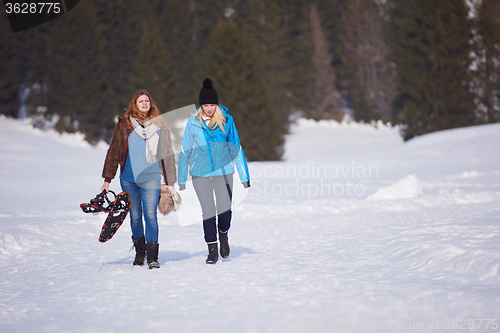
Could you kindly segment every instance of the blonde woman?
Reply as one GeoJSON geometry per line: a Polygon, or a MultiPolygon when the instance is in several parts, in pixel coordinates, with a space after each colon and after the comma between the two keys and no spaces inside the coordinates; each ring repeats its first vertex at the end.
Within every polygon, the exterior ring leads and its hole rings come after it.
{"type": "Polygon", "coordinates": [[[132,237],[136,253],[133,265],[143,266],[147,254],[147,262],[150,269],[159,268],[158,257],[159,251],[157,209],[159,200],[161,175],[163,175],[168,192],[173,194],[176,180],[176,171],[174,155],[172,148],[170,131],[167,125],[159,116],[159,112],[154,101],[146,90],[139,90],[133,97],[129,107],[124,115],[120,116],[105,160],[102,176],[105,180],[101,190],[109,191],[109,184],[115,176],[118,166],[120,166],[120,183],[122,190],[128,193],[131,201],[130,218],[132,237]]]}
{"type": "Polygon", "coordinates": [[[220,244],[220,255],[226,259],[230,253],[228,238],[228,231],[231,224],[232,212],[231,208],[232,200],[233,176],[236,167],[241,182],[245,188],[250,187],[250,182],[247,163],[241,147],[237,130],[232,117],[228,112],[227,108],[219,104],[218,94],[211,80],[207,78],[203,82],[199,97],[199,107],[196,114],[188,119],[183,138],[182,147],[179,157],[178,174],[179,190],[185,190],[188,173],[192,176],[193,185],[202,209],[204,237],[209,249],[206,264],[215,264],[218,259],[218,236],[220,244]]]}

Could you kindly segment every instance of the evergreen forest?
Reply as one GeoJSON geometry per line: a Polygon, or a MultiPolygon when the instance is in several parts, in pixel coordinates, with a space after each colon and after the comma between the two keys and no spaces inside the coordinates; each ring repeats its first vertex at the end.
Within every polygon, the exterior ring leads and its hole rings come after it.
{"type": "Polygon", "coordinates": [[[33,28],[13,33],[6,13],[0,14],[0,114],[16,118],[32,117],[34,125],[43,128],[52,127],[61,132],[82,132],[90,143],[94,144],[101,140],[109,141],[114,131],[116,117],[124,112],[135,92],[143,88],[150,92],[162,113],[198,102],[198,96],[204,77],[212,78],[222,105],[227,106],[237,125],[242,145],[249,160],[281,160],[283,151],[284,138],[293,119],[302,116],[316,120],[331,119],[340,121],[347,115],[356,121],[368,122],[381,120],[399,125],[404,140],[435,131],[500,121],[500,0],[187,0],[111,1],[81,0],[73,9],[57,19],[33,28]]]}

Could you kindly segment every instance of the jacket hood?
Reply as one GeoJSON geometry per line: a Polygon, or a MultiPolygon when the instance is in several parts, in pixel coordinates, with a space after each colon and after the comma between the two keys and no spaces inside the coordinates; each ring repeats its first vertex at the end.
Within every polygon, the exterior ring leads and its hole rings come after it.
{"type": "Polygon", "coordinates": [[[227,116],[228,111],[227,107],[223,106],[224,105],[219,105],[219,106],[223,112],[224,116],[227,116]]]}

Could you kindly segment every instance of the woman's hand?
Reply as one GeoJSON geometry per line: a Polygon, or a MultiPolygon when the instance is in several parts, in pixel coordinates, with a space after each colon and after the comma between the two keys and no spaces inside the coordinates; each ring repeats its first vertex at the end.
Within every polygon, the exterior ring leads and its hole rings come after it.
{"type": "Polygon", "coordinates": [[[109,192],[109,182],[104,182],[104,183],[101,188],[101,192],[105,190],[107,191],[105,192],[109,192]]]}
{"type": "Polygon", "coordinates": [[[173,186],[166,185],[166,188],[169,194],[174,194],[175,190],[173,186]]]}

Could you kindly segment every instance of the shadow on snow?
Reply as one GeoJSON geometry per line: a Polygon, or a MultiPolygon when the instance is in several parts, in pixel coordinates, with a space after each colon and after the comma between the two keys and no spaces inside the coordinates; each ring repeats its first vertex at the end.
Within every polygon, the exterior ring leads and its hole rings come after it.
{"type": "MultiPolygon", "coordinates": [[[[173,262],[187,260],[197,257],[203,257],[207,255],[207,251],[188,252],[182,251],[160,251],[159,254],[158,260],[160,264],[165,264],[169,262],[173,262]]],[[[223,261],[228,261],[233,258],[236,258],[244,254],[255,254],[256,252],[249,248],[240,246],[231,246],[231,253],[229,257],[223,261]]],[[[134,259],[134,253],[132,256],[118,260],[105,263],[104,265],[131,265],[134,259]]]]}

